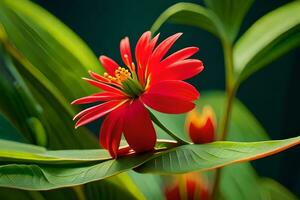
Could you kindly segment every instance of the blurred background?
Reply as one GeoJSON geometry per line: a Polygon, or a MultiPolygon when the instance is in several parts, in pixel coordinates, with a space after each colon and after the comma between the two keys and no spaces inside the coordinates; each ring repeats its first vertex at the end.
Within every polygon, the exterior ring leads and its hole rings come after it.
{"type": "MultiPolygon", "coordinates": [[[[179,1],[173,0],[163,0],[141,1],[135,0],[123,1],[85,0],[62,1],[56,0],[49,1],[43,0],[32,0],[53,14],[68,26],[84,40],[97,56],[104,54],[120,61],[119,51],[118,51],[120,39],[125,36],[129,36],[133,47],[139,37],[144,31],[149,30],[156,18],[166,9],[179,1]]],[[[298,77],[300,73],[299,62],[300,49],[298,48],[283,56],[247,80],[241,87],[237,96],[243,102],[262,124],[272,139],[281,139],[296,136],[300,134],[299,118],[300,108],[300,97],[299,90],[300,80],[298,77]]],[[[222,47],[218,39],[209,33],[196,28],[178,25],[166,24],[160,30],[162,38],[177,32],[183,32],[184,34],[176,44],[173,50],[188,46],[199,46],[200,50],[196,57],[202,60],[206,68],[203,73],[190,81],[202,92],[209,90],[224,90],[224,71],[222,47]]],[[[298,147],[277,155],[254,162],[254,165],[260,175],[274,178],[284,185],[300,197],[300,162],[299,158],[300,148],[298,147]]],[[[290,1],[286,0],[264,0],[255,2],[246,16],[241,28],[240,35],[256,20],[266,13],[290,1]]],[[[98,126],[95,124],[93,132],[98,133],[98,126]]],[[[199,3],[199,1],[189,1],[187,2],[199,3]]]]}

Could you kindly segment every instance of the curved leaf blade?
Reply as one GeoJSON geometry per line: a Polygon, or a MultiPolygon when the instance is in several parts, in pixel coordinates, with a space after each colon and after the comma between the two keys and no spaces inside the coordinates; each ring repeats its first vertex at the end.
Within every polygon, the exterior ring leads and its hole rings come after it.
{"type": "Polygon", "coordinates": [[[262,178],[260,181],[261,191],[262,199],[266,199],[279,200],[283,199],[286,200],[298,200],[298,198],[296,196],[283,186],[274,180],[273,180],[269,178],[262,178]]]}
{"type": "Polygon", "coordinates": [[[151,28],[151,31],[153,34],[158,31],[159,28],[165,23],[171,23],[187,25],[194,26],[199,28],[204,29],[212,33],[217,36],[218,36],[218,32],[216,26],[215,27],[214,17],[210,11],[204,7],[196,4],[190,3],[177,3],[166,10],[158,17],[154,23],[151,28]]]}
{"type": "MultiPolygon", "coordinates": [[[[34,158],[28,163],[20,159],[16,165],[16,161],[12,162],[7,158],[1,158],[0,175],[0,186],[32,190],[43,190],[78,185],[107,178],[134,168],[141,172],[170,173],[182,173],[197,170],[202,171],[224,166],[234,163],[247,161],[261,158],[284,150],[300,143],[300,137],[283,140],[258,142],[216,142],[208,144],[198,145],[186,145],[153,154],[151,153],[139,155],[122,157],[116,160],[108,159],[97,154],[99,150],[84,150],[82,154],[78,155],[78,151],[74,150],[56,151],[55,156],[61,160],[52,161],[52,158],[47,159],[43,158],[34,158]]],[[[52,151],[47,151],[43,153],[31,153],[35,156],[51,154],[52,151]]],[[[19,147],[24,149],[23,153],[26,153],[25,147],[19,147]]]]}
{"type": "Polygon", "coordinates": [[[241,24],[246,14],[254,1],[255,0],[246,0],[242,1],[238,0],[221,0],[223,1],[215,0],[204,0],[205,4],[213,11],[218,18],[218,20],[220,23],[219,29],[222,34],[223,32],[223,39],[231,43],[234,41],[240,29],[241,24]]]}
{"type": "Polygon", "coordinates": [[[129,170],[132,168],[136,167],[146,160],[150,155],[142,155],[144,156],[135,157],[123,158],[116,160],[110,160],[103,162],[95,164],[88,164],[76,166],[72,165],[64,165],[60,167],[48,165],[26,164],[9,164],[0,166],[0,186],[31,190],[45,190],[63,187],[66,187],[84,184],[90,182],[107,178],[129,170]]]}
{"type": "Polygon", "coordinates": [[[269,13],[262,17],[257,21],[243,34],[234,47],[234,60],[235,74],[239,82],[241,82],[254,73],[285,53],[300,45],[300,1],[294,1],[283,6],[269,13]]]}
{"type": "Polygon", "coordinates": [[[163,153],[155,158],[149,160],[138,168],[138,172],[149,173],[160,173],[164,174],[177,173],[183,173],[197,170],[202,171],[209,170],[225,166],[230,164],[248,161],[266,157],[287,149],[300,143],[300,136],[284,140],[279,140],[256,142],[233,142],[223,141],[200,145],[186,145],[175,148],[163,153]]]}

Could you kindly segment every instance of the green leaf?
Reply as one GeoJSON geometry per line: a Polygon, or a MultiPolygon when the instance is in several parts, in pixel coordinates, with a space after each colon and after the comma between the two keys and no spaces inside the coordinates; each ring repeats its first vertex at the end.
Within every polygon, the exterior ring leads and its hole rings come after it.
{"type": "Polygon", "coordinates": [[[172,23],[188,25],[197,27],[203,29],[204,29],[212,33],[217,36],[218,36],[218,32],[216,27],[214,23],[214,16],[209,10],[202,6],[196,4],[190,3],[177,3],[166,10],[158,17],[154,23],[151,28],[151,31],[153,34],[158,31],[158,30],[164,23],[168,22],[172,23]]]}
{"type": "Polygon", "coordinates": [[[234,142],[222,141],[199,145],[186,145],[171,149],[151,159],[138,168],[139,173],[140,172],[169,174],[176,173],[182,173],[199,170],[201,171],[214,169],[235,163],[243,162],[262,158],[277,153],[300,143],[300,136],[284,140],[279,140],[256,142],[234,142]]]}
{"type": "Polygon", "coordinates": [[[244,1],[236,0],[221,0],[223,1],[215,0],[204,0],[205,4],[214,12],[218,19],[220,25],[219,26],[219,32],[222,33],[223,37],[224,40],[229,42],[232,43],[235,39],[240,29],[241,24],[246,14],[254,1],[255,0],[242,0],[244,1]]]}
{"type": "Polygon", "coordinates": [[[260,184],[262,192],[262,199],[264,200],[268,199],[273,200],[283,200],[281,199],[288,200],[297,200],[298,198],[292,193],[283,186],[277,182],[269,178],[263,178],[260,180],[260,184]]]}
{"type": "Polygon", "coordinates": [[[57,164],[76,163],[84,162],[89,161],[89,162],[94,161],[101,161],[111,159],[109,155],[106,150],[101,149],[89,150],[64,150],[48,151],[44,148],[33,145],[25,144],[9,141],[4,140],[0,140],[0,160],[12,162],[37,163],[57,164]]]}
{"type": "Polygon", "coordinates": [[[268,13],[255,22],[239,39],[234,47],[234,66],[237,79],[241,82],[254,73],[292,49],[300,45],[300,1],[294,1],[278,8],[268,13]]]}
{"type": "Polygon", "coordinates": [[[280,199],[289,200],[297,200],[296,196],[283,186],[279,183],[269,178],[262,178],[258,176],[253,168],[250,163],[239,163],[241,164],[236,164],[224,167],[222,170],[221,187],[220,185],[221,195],[220,199],[227,200],[241,200],[239,199],[248,200],[269,200],[267,199],[273,200],[280,199]],[[248,189],[251,188],[251,190],[248,189]]]}
{"type": "Polygon", "coordinates": [[[107,178],[134,168],[141,172],[172,173],[181,173],[198,170],[202,171],[224,166],[234,163],[247,161],[257,159],[277,153],[300,143],[300,137],[290,139],[248,143],[244,142],[217,142],[200,145],[186,145],[153,154],[148,153],[139,155],[122,157],[116,160],[110,159],[100,150],[79,150],[47,151],[39,146],[36,150],[32,145],[20,144],[13,142],[2,141],[0,148],[1,152],[0,179],[0,187],[8,187],[31,190],[44,190],[78,185],[107,178]],[[7,153],[11,156],[7,157],[7,153]]]}
{"type": "Polygon", "coordinates": [[[80,78],[87,74],[87,68],[97,70],[99,65],[95,57],[84,43],[70,30],[50,14],[41,8],[30,2],[25,0],[20,0],[16,2],[0,0],[0,23],[3,27],[6,34],[1,38],[6,51],[14,58],[14,63],[10,63],[10,68],[15,69],[13,74],[11,69],[9,76],[12,76],[18,87],[14,87],[13,83],[5,82],[8,86],[7,94],[0,107],[5,110],[5,114],[9,119],[29,141],[35,144],[46,146],[53,149],[72,148],[96,148],[98,145],[95,139],[85,127],[75,131],[72,119],[75,110],[70,105],[71,100],[78,97],[92,92],[94,90],[90,87],[85,87],[80,78]]]}
{"type": "Polygon", "coordinates": [[[205,2],[208,8],[203,7],[203,6],[191,3],[178,3],[170,7],[161,14],[154,23],[151,28],[152,33],[157,32],[160,27],[166,22],[187,25],[194,26],[205,30],[213,34],[218,37],[223,41],[230,43],[234,41],[238,33],[243,19],[252,4],[254,0],[238,1],[240,0],[226,0],[222,1],[214,0],[206,0],[205,2]]]}
{"type": "Polygon", "coordinates": [[[110,160],[103,162],[95,164],[86,164],[77,166],[71,165],[64,165],[60,167],[48,165],[26,164],[9,164],[0,166],[0,171],[1,177],[0,182],[0,186],[31,190],[43,190],[78,185],[98,180],[104,179],[128,170],[132,168],[136,167],[146,160],[150,156],[145,155],[136,157],[121,158],[117,160],[110,160]]]}
{"type": "Polygon", "coordinates": [[[259,178],[250,163],[241,163],[227,166],[222,169],[220,183],[220,191],[221,199],[228,200],[241,200],[239,199],[248,200],[261,200],[261,188],[259,178]]]}
{"type": "Polygon", "coordinates": [[[145,199],[143,198],[138,198],[134,195],[136,194],[129,193],[126,189],[126,187],[120,187],[117,183],[104,180],[106,181],[100,181],[91,183],[84,186],[84,190],[85,198],[88,199],[103,199],[107,200],[124,199],[133,199],[131,200],[138,199],[145,199]]]}
{"type": "MultiPolygon", "coordinates": [[[[9,188],[0,188],[0,195],[1,199],[10,200],[17,200],[15,199],[24,200],[45,200],[45,199],[40,192],[36,191],[28,191],[20,190],[9,188]]],[[[65,197],[66,199],[67,194],[66,192],[65,197]]]]}
{"type": "Polygon", "coordinates": [[[161,177],[157,175],[147,174],[140,174],[133,171],[131,171],[128,173],[132,180],[143,194],[144,198],[148,200],[163,200],[165,199],[162,188],[163,186],[161,177]]]}
{"type": "Polygon", "coordinates": [[[13,1],[7,0],[0,0],[0,22],[3,26],[7,34],[8,39],[29,61],[34,67],[34,69],[24,66],[28,72],[43,84],[47,81],[56,84],[57,88],[66,99],[70,101],[81,96],[89,93],[95,90],[86,87],[80,79],[80,77],[87,75],[87,70],[102,71],[96,58],[91,51],[82,40],[67,27],[44,9],[26,0],[13,1]],[[37,76],[42,74],[43,80],[37,76]],[[76,85],[76,91],[74,88],[76,85]]]}

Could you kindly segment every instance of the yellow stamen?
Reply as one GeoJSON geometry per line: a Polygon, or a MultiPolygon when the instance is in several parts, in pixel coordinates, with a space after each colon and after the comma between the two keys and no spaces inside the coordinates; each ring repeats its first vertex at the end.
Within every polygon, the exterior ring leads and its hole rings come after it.
{"type": "Polygon", "coordinates": [[[110,80],[108,81],[118,82],[120,83],[126,80],[131,77],[131,73],[126,69],[121,67],[117,67],[119,68],[115,70],[115,76],[113,76],[109,75],[106,71],[104,74],[104,77],[108,79],[110,80]]]}

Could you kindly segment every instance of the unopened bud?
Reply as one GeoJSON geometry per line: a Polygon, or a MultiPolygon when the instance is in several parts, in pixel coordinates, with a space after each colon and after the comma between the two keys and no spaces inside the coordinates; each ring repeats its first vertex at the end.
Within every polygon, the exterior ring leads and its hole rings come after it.
{"type": "Polygon", "coordinates": [[[195,109],[188,113],[186,120],[186,126],[189,136],[193,143],[198,144],[213,142],[215,138],[216,126],[215,115],[213,109],[209,106],[204,106],[202,112],[199,112],[195,109]]]}

